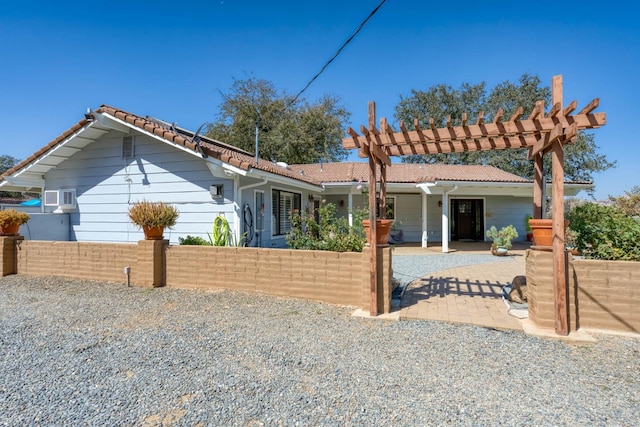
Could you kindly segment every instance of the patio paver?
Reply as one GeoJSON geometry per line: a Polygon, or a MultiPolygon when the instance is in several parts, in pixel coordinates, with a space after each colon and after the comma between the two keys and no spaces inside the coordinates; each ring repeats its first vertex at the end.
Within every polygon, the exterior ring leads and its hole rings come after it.
{"type": "MultiPolygon", "coordinates": [[[[515,276],[525,274],[524,248],[512,251],[512,260],[486,264],[479,264],[453,268],[432,273],[409,284],[404,292],[398,313],[400,319],[434,320],[470,324],[497,329],[516,330],[523,330],[519,319],[508,314],[506,306],[502,299],[502,287],[510,283],[515,276]]],[[[487,248],[481,248],[484,254],[487,248]]],[[[423,249],[426,255],[427,250],[423,249]]]]}

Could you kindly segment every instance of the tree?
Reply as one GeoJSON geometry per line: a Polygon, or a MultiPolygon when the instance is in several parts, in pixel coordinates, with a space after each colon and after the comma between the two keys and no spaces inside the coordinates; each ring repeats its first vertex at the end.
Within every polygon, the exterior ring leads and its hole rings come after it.
{"type": "MultiPolygon", "coordinates": [[[[9,155],[0,155],[0,174],[1,174],[12,168],[14,166],[19,163],[19,160],[9,155]]],[[[13,198],[20,197],[20,193],[3,191],[0,190],[0,197],[6,197],[13,198]]]]}
{"type": "Polygon", "coordinates": [[[307,163],[315,163],[321,161],[338,161],[346,158],[347,152],[342,146],[342,140],[350,114],[341,106],[338,98],[326,95],[316,102],[311,103],[304,99],[295,99],[291,96],[277,91],[271,82],[253,77],[245,80],[235,80],[229,93],[224,94],[217,121],[209,124],[206,135],[253,153],[255,149],[255,131],[257,122],[259,138],[259,154],[262,158],[294,164],[307,163]]]}
{"type": "Polygon", "coordinates": [[[19,160],[9,155],[1,155],[0,158],[0,174],[1,174],[10,169],[17,164],[18,164],[19,160]]]}
{"type": "Polygon", "coordinates": [[[640,217],[640,186],[635,186],[629,191],[625,191],[625,195],[617,197],[609,196],[610,201],[612,202],[615,208],[622,212],[626,215],[633,217],[640,217]]]}
{"type": "MultiPolygon", "coordinates": [[[[463,113],[468,113],[467,122],[475,122],[479,111],[483,111],[485,121],[491,120],[500,107],[504,110],[504,117],[510,117],[520,105],[527,112],[531,112],[537,100],[545,100],[545,105],[550,106],[551,94],[550,88],[541,86],[539,77],[523,73],[517,83],[506,81],[497,85],[487,94],[485,82],[475,85],[464,83],[457,89],[442,84],[433,86],[425,91],[412,90],[411,95],[401,99],[396,107],[395,118],[404,121],[408,127],[412,127],[414,118],[418,118],[422,126],[428,127],[430,118],[433,118],[437,126],[444,126],[445,116],[450,115],[453,126],[461,125],[463,113]]],[[[533,160],[527,160],[527,149],[509,149],[477,152],[442,154],[424,156],[416,155],[403,158],[404,162],[419,163],[479,164],[491,165],[524,178],[533,179],[534,171],[533,160]]],[[[608,161],[605,155],[598,153],[593,134],[580,132],[575,143],[565,146],[565,179],[591,181],[594,173],[603,171],[615,166],[615,162],[608,161]]],[[[551,156],[544,156],[544,171],[551,171],[551,156]]]]}

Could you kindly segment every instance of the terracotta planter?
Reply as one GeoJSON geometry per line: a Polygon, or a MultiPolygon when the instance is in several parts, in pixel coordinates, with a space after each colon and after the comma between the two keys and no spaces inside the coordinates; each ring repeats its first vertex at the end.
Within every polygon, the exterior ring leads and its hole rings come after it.
{"type": "MultiPolygon", "coordinates": [[[[387,244],[390,231],[394,220],[376,220],[376,225],[377,237],[376,242],[378,245],[387,244]]],[[[371,244],[370,239],[370,224],[369,220],[363,220],[363,224],[368,243],[371,244]]]]}
{"type": "MultiPolygon", "coordinates": [[[[552,246],[553,240],[552,219],[530,219],[529,224],[532,230],[533,234],[533,244],[537,246],[552,246]]],[[[565,219],[564,224],[565,230],[568,225],[569,221],[565,219]]]]}
{"type": "Polygon", "coordinates": [[[163,236],[164,226],[157,226],[155,227],[143,227],[143,231],[145,236],[145,240],[159,240],[163,239],[163,236]]]}
{"type": "Polygon", "coordinates": [[[4,226],[0,226],[0,235],[5,236],[11,236],[18,235],[19,233],[20,224],[12,224],[10,225],[4,226]]]}

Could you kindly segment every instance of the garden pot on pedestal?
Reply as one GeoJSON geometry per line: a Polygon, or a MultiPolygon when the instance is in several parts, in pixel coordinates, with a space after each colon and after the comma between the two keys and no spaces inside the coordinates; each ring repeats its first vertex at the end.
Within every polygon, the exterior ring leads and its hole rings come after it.
{"type": "MultiPolygon", "coordinates": [[[[376,227],[377,235],[376,244],[380,245],[388,243],[388,239],[391,227],[394,221],[392,220],[376,220],[376,227]]],[[[363,220],[363,224],[367,238],[367,242],[371,245],[369,234],[370,224],[369,220],[363,220]]]]}

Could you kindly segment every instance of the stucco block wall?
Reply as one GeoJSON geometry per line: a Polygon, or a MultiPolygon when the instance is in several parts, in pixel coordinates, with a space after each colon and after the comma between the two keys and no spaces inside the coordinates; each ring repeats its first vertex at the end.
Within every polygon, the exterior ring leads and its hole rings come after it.
{"type": "MultiPolygon", "coordinates": [[[[168,240],[140,241],[136,244],[34,241],[24,241],[21,236],[0,238],[2,274],[47,275],[127,283],[125,267],[129,268],[130,283],[137,286],[210,289],[219,288],[255,292],[278,296],[308,299],[335,304],[355,306],[367,311],[370,307],[370,249],[366,248],[362,253],[270,249],[262,248],[191,246],[170,246],[168,240]]],[[[391,308],[392,259],[389,246],[378,249],[378,313],[388,313],[391,308]]]]}
{"type": "Polygon", "coordinates": [[[571,263],[577,289],[578,307],[578,325],[583,328],[626,331],[640,333],[640,262],[573,259],[571,263]]]}
{"type": "MultiPolygon", "coordinates": [[[[570,331],[580,328],[609,330],[640,333],[640,289],[637,285],[640,281],[640,262],[610,261],[575,259],[568,253],[568,282],[570,331]]],[[[529,250],[527,254],[526,267],[529,309],[529,317],[538,327],[554,329],[555,323],[552,256],[551,252],[529,250]]]]}
{"type": "MultiPolygon", "coordinates": [[[[370,291],[369,258],[369,248],[362,253],[341,253],[333,252],[277,249],[192,246],[167,246],[165,256],[167,286],[177,288],[198,288],[202,289],[217,288],[256,292],[277,296],[302,298],[336,304],[351,305],[368,310],[370,291]]],[[[382,272],[379,277],[379,312],[389,312],[391,293],[391,253],[390,248],[382,248],[379,252],[379,261],[389,272],[382,272]]]]}
{"type": "Polygon", "coordinates": [[[129,266],[135,271],[136,255],[137,249],[136,245],[76,242],[24,241],[20,241],[17,247],[17,273],[28,275],[50,275],[86,279],[125,282],[124,267],[129,266]]]}

